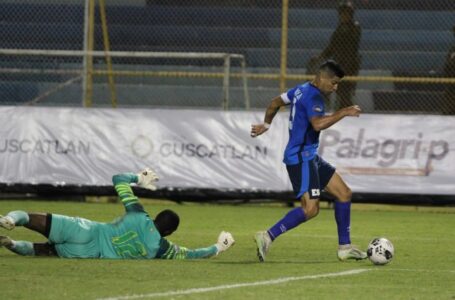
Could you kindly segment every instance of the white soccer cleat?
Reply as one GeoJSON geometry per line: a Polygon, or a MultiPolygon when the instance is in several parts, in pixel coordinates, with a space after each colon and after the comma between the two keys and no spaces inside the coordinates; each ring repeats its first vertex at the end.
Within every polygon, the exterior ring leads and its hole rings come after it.
{"type": "Polygon", "coordinates": [[[355,247],[351,245],[343,245],[343,247],[339,248],[337,254],[338,258],[340,261],[344,261],[352,259],[358,260],[362,260],[367,258],[367,253],[363,251],[362,251],[355,247]]]}
{"type": "Polygon", "coordinates": [[[13,245],[13,241],[7,236],[0,236],[0,247],[4,247],[11,248],[13,245]]]}
{"type": "Polygon", "coordinates": [[[4,216],[0,215],[0,227],[5,228],[3,229],[11,230],[15,228],[15,223],[13,219],[9,216],[4,216]]]}
{"type": "Polygon", "coordinates": [[[260,262],[264,262],[268,251],[272,243],[272,241],[267,231],[260,231],[255,234],[254,239],[256,243],[257,247],[257,255],[260,261],[260,262]]]}

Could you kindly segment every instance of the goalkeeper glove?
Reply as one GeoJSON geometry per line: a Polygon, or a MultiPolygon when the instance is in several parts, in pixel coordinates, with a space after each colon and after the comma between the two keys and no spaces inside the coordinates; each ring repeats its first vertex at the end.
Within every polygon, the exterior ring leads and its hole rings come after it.
{"type": "Polygon", "coordinates": [[[231,233],[223,231],[219,235],[217,243],[215,245],[217,249],[217,255],[222,252],[226,251],[228,249],[233,245],[234,245],[235,241],[231,233]]]}
{"type": "Polygon", "coordinates": [[[144,170],[137,174],[138,178],[138,183],[137,181],[138,186],[151,190],[155,190],[158,188],[152,183],[158,181],[159,179],[156,173],[150,168],[145,168],[144,170]]]}

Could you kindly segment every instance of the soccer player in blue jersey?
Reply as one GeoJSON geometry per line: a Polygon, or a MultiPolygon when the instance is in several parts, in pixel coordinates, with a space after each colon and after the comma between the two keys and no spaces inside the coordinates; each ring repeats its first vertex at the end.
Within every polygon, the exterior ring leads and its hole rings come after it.
{"type": "Polygon", "coordinates": [[[337,254],[340,261],[344,261],[348,259],[363,259],[367,257],[366,253],[351,245],[350,234],[350,226],[351,190],[336,171],[334,167],[320,157],[317,153],[320,131],[328,128],[347,116],[358,117],[362,110],[356,105],[343,108],[330,115],[325,115],[325,111],[323,97],[335,92],[340,81],[344,76],[344,72],[334,60],[328,60],[320,66],[314,80],[303,84],[291,89],[272,100],[265,113],[264,123],[252,125],[251,136],[256,137],[266,132],[271,125],[273,118],[282,106],[290,105],[289,130],[289,140],[284,153],[284,161],[297,199],[301,200],[301,206],[293,209],[274,225],[267,230],[256,233],[255,238],[259,260],[264,261],[272,242],[282,234],[317,216],[319,209],[320,190],[324,189],[336,197],[334,208],[336,221],[338,229],[338,239],[339,245],[337,254]]]}
{"type": "Polygon", "coordinates": [[[235,243],[231,234],[224,231],[220,233],[217,243],[208,247],[191,250],[174,244],[165,238],[176,230],[179,224],[179,216],[171,210],[161,211],[153,220],[148,214],[133,193],[130,184],[135,183],[142,187],[150,189],[156,189],[154,182],[159,179],[151,169],[146,169],[138,174],[126,173],[113,176],[114,187],[126,209],[126,214],[111,223],[100,223],[77,217],[69,217],[55,214],[29,213],[22,211],[13,211],[4,216],[0,216],[0,227],[11,230],[18,226],[22,226],[40,233],[49,239],[47,243],[33,243],[26,241],[15,241],[6,236],[0,236],[0,245],[20,255],[29,256],[55,256],[67,258],[100,258],[123,259],[185,259],[206,258],[214,256],[228,249],[235,243]]]}

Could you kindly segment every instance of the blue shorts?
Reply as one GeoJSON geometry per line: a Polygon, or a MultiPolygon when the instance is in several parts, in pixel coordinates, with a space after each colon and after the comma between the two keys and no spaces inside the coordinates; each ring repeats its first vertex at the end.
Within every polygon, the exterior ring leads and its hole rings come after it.
{"type": "Polygon", "coordinates": [[[72,258],[96,258],[100,256],[100,252],[98,244],[98,232],[97,223],[89,220],[77,217],[70,217],[56,214],[52,214],[52,221],[49,236],[48,238],[50,243],[54,244],[56,250],[59,257],[72,258]]]}
{"type": "Polygon", "coordinates": [[[326,187],[329,181],[335,172],[335,167],[327,162],[318,155],[316,155],[313,159],[293,165],[286,165],[287,169],[293,188],[296,198],[300,199],[306,191],[307,193],[308,191],[310,199],[319,199],[320,195],[320,191],[326,187]]]}

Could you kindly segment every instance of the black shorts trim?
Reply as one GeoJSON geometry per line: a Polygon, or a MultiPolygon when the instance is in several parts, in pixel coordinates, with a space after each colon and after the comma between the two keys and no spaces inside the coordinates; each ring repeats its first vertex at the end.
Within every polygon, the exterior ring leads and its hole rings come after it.
{"type": "Polygon", "coordinates": [[[52,222],[52,214],[48,213],[47,213],[46,217],[46,221],[45,234],[44,232],[45,236],[45,237],[49,238],[52,222]]]}

